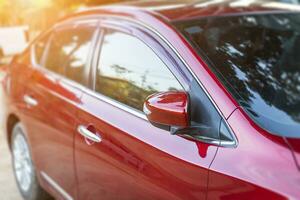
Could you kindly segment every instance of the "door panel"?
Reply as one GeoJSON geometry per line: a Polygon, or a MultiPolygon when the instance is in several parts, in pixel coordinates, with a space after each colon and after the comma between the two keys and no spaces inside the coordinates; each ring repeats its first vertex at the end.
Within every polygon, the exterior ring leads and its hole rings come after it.
{"type": "Polygon", "coordinates": [[[25,122],[31,145],[34,159],[42,185],[48,190],[57,198],[72,199],[76,197],[76,177],[74,163],[74,137],[77,132],[76,127],[78,123],[76,116],[76,111],[81,103],[82,87],[80,84],[86,84],[86,79],[85,74],[89,73],[90,52],[94,43],[93,40],[96,36],[97,20],[90,21],[86,20],[79,25],[70,23],[56,27],[51,36],[50,43],[42,46],[41,52],[45,50],[43,56],[38,56],[42,67],[30,67],[32,74],[27,83],[26,94],[27,103],[34,102],[35,105],[27,105],[27,118],[25,122]]]}
{"type": "MultiPolygon", "coordinates": [[[[73,153],[75,117],[74,105],[78,103],[81,92],[71,87],[67,87],[61,83],[60,78],[40,68],[33,65],[28,50],[27,53],[13,64],[11,93],[13,102],[16,106],[16,112],[26,130],[26,136],[29,142],[34,164],[36,168],[37,175],[43,186],[48,189],[47,185],[41,174],[42,171],[71,196],[75,195],[75,186],[73,153]],[[72,99],[70,94],[72,94],[72,99]]],[[[57,192],[56,198],[61,198],[57,192]]],[[[42,39],[44,44],[47,42],[42,39]]]]}
{"type": "MultiPolygon", "coordinates": [[[[25,122],[30,140],[35,163],[38,171],[44,174],[51,179],[71,196],[74,197],[75,195],[76,184],[74,168],[73,153],[74,135],[76,132],[75,125],[77,124],[75,115],[76,115],[77,104],[80,102],[81,91],[64,83],[54,75],[38,70],[36,70],[29,82],[26,92],[29,96],[33,98],[38,102],[37,106],[32,107],[28,107],[28,116],[25,122]]],[[[42,175],[42,183],[48,183],[42,175]]],[[[58,197],[62,194],[57,193],[58,197]]]]}
{"type": "Polygon", "coordinates": [[[175,71],[176,65],[171,64],[174,59],[163,56],[170,56],[157,40],[140,30],[130,30],[126,28],[105,29],[101,49],[99,61],[95,67],[93,79],[95,92],[87,89],[82,96],[81,108],[77,114],[79,122],[78,126],[88,128],[96,138],[101,138],[101,142],[93,142],[82,136],[82,131],[75,136],[75,159],[78,182],[78,189],[79,199],[195,199],[206,199],[208,170],[218,148],[172,135],[167,131],[157,128],[150,124],[142,112],[144,99],[149,95],[157,92],[190,90],[197,95],[190,95],[192,112],[190,121],[194,125],[205,125],[213,121],[217,126],[217,128],[210,126],[207,132],[218,133],[220,117],[210,112],[211,106],[206,103],[207,99],[199,87],[185,81],[193,79],[184,80],[181,70],[175,71]],[[155,53],[154,49],[164,53],[155,53]]]}
{"type": "Polygon", "coordinates": [[[206,194],[207,178],[207,169],[212,161],[216,151],[216,147],[210,146],[171,135],[166,131],[157,128],[153,126],[146,120],[125,111],[103,100],[108,100],[101,95],[97,97],[87,93],[83,95],[82,102],[83,106],[77,115],[81,125],[93,125],[102,138],[102,142],[98,143],[87,143],[85,139],[80,134],[76,134],[75,141],[75,158],[78,175],[79,193],[79,199],[121,199],[204,199],[206,194]],[[202,151],[206,151],[206,155],[204,157],[202,151]]]}
{"type": "Polygon", "coordinates": [[[26,93],[26,84],[32,75],[33,71],[29,69],[30,63],[28,63],[28,54],[26,55],[27,61],[19,62],[21,61],[16,60],[11,64],[9,70],[9,74],[5,87],[10,103],[8,106],[10,106],[12,110],[12,112],[16,112],[19,118],[23,118],[23,114],[26,113],[27,109],[27,105],[24,101],[24,96],[26,93]]]}

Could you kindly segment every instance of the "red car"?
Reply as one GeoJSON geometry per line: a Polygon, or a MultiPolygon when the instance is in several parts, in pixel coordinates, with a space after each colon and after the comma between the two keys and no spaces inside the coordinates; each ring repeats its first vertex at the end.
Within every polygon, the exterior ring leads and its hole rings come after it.
{"type": "Polygon", "coordinates": [[[13,157],[13,165],[17,183],[24,198],[32,200],[48,198],[49,194],[58,199],[78,199],[82,200],[101,199],[165,199],[223,199],[300,199],[300,16],[299,7],[280,3],[232,1],[202,1],[191,3],[181,1],[159,2],[152,3],[142,2],[88,9],[74,14],[58,22],[50,29],[37,38],[23,54],[15,58],[10,65],[4,86],[7,98],[7,138],[13,157]]]}

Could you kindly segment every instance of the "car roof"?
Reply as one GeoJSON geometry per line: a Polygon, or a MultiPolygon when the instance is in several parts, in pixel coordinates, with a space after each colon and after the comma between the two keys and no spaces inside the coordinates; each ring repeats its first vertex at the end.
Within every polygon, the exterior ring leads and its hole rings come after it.
{"type": "Polygon", "coordinates": [[[77,14],[91,13],[107,11],[114,12],[118,13],[122,15],[131,16],[134,12],[138,12],[142,13],[146,15],[150,15],[162,18],[168,21],[172,21],[187,20],[193,18],[201,17],[229,15],[248,14],[283,12],[300,11],[300,6],[295,4],[287,3],[282,3],[277,1],[259,0],[159,0],[155,1],[135,1],[127,2],[120,4],[115,4],[107,6],[89,7],[79,10],[77,14]]]}

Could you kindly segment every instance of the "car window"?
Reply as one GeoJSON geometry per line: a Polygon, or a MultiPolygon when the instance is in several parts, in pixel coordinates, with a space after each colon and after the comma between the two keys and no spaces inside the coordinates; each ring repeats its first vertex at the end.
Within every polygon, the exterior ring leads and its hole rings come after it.
{"type": "Polygon", "coordinates": [[[180,84],[167,67],[151,49],[140,40],[132,36],[120,32],[108,31],[104,37],[96,79],[96,91],[118,101],[138,110],[142,110],[144,101],[150,94],[163,91],[182,90],[182,88],[180,84]]]}
{"type": "Polygon", "coordinates": [[[47,34],[38,40],[37,40],[33,46],[33,53],[34,51],[33,56],[34,54],[33,58],[35,63],[36,64],[40,65],[41,63],[42,57],[47,44],[51,34],[49,33],[47,34]]]}
{"type": "Polygon", "coordinates": [[[92,40],[96,27],[96,26],[92,24],[90,25],[84,25],[73,27],[64,28],[56,31],[53,36],[50,43],[45,63],[45,67],[50,70],[59,74],[65,75],[66,77],[79,83],[83,83],[84,71],[86,65],[88,60],[89,51],[91,50],[92,40]]]}
{"type": "Polygon", "coordinates": [[[188,20],[175,23],[175,25],[195,48],[201,56],[205,56],[210,62],[210,67],[236,99],[244,110],[248,113],[251,118],[263,128],[273,134],[282,136],[299,138],[300,122],[300,59],[299,55],[300,49],[300,14],[297,12],[288,12],[286,13],[270,13],[252,14],[232,16],[222,16],[188,20]]]}

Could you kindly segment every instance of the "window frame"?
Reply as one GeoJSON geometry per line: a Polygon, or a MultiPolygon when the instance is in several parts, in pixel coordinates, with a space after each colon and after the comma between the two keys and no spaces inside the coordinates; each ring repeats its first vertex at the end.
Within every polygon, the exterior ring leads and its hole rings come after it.
{"type": "Polygon", "coordinates": [[[170,50],[161,44],[161,41],[160,41],[152,35],[150,37],[149,33],[142,28],[138,26],[127,21],[116,21],[112,19],[102,19],[99,24],[102,30],[103,30],[101,40],[99,43],[100,47],[98,54],[93,55],[97,58],[97,65],[91,66],[94,68],[93,73],[94,73],[91,78],[94,80],[92,88],[95,92],[95,84],[97,68],[100,60],[100,56],[101,52],[103,39],[107,30],[110,30],[123,33],[133,37],[139,40],[153,52],[165,65],[170,72],[177,80],[186,92],[189,90],[189,80],[193,77],[187,75],[187,71],[183,74],[178,71],[182,69],[180,66],[179,62],[174,62],[174,55],[171,55],[170,50]],[[164,56],[160,55],[164,54],[164,56]],[[188,78],[184,77],[188,76],[188,78]]]}
{"type": "MultiPolygon", "coordinates": [[[[193,89],[199,90],[200,89],[203,94],[203,98],[208,99],[215,111],[220,117],[219,134],[220,132],[221,124],[224,123],[228,129],[232,137],[232,141],[222,141],[220,135],[218,141],[218,146],[233,148],[238,147],[238,140],[227,122],[226,118],[222,114],[202,84],[187,65],[178,52],[168,43],[166,38],[156,33],[155,29],[150,28],[140,22],[122,17],[106,15],[99,16],[100,21],[99,25],[102,30],[109,29],[126,33],[141,40],[143,42],[163,61],[170,71],[183,87],[184,91],[190,95],[193,89]],[[199,89],[190,87],[196,82],[199,89]],[[144,41],[146,37],[147,41],[144,41]],[[153,42],[151,46],[150,42],[153,42]]],[[[103,31],[98,42],[98,51],[94,52],[94,59],[90,76],[92,83],[89,88],[91,91],[87,93],[118,108],[128,112],[147,121],[148,121],[144,113],[104,95],[95,91],[95,85],[97,69],[104,36],[104,32],[103,31]]],[[[213,138],[211,142],[215,142],[213,138]]]]}
{"type": "Polygon", "coordinates": [[[36,67],[42,68],[43,66],[44,54],[45,56],[46,51],[52,37],[53,29],[52,27],[51,29],[41,34],[38,38],[33,41],[29,48],[30,55],[30,59],[33,66],[36,67]],[[48,37],[47,41],[45,45],[45,47],[42,53],[41,57],[39,61],[39,63],[37,63],[36,54],[35,47],[36,49],[36,43],[45,38],[43,37],[48,37]]]}
{"type": "MultiPolygon", "coordinates": [[[[33,41],[31,47],[30,45],[31,62],[33,66],[45,72],[49,75],[55,78],[57,78],[67,84],[80,89],[83,90],[87,87],[89,87],[89,80],[93,56],[97,42],[97,39],[100,33],[99,26],[99,19],[93,16],[86,16],[82,17],[73,18],[70,20],[64,21],[55,25],[50,29],[44,33],[35,40],[33,41]],[[84,68],[84,74],[83,83],[79,83],[67,77],[66,77],[65,73],[61,74],[55,72],[50,70],[45,67],[46,58],[48,54],[49,48],[52,40],[55,33],[58,29],[63,29],[66,27],[71,27],[81,23],[83,26],[87,24],[86,20],[87,21],[95,21],[95,30],[91,39],[91,49],[89,50],[87,58],[87,62],[84,68]],[[34,47],[35,43],[48,34],[50,34],[46,45],[42,55],[40,64],[36,63],[35,60],[35,56],[34,47]]],[[[65,65],[63,71],[65,72],[65,65]]]]}
{"type": "MultiPolygon", "coordinates": [[[[94,51],[94,62],[92,66],[92,72],[90,75],[91,83],[90,88],[93,92],[95,94],[103,100],[123,109],[135,114],[142,118],[147,120],[143,112],[124,103],[118,101],[110,97],[96,91],[96,86],[97,74],[98,66],[100,62],[101,53],[103,41],[105,34],[108,30],[122,33],[128,35],[137,39],[140,41],[152,51],[162,62],[182,87],[183,91],[188,92],[189,88],[189,85],[182,74],[178,73],[177,72],[178,69],[175,69],[174,65],[171,60],[173,59],[168,56],[166,57],[161,56],[156,52],[160,52],[154,48],[144,41],[147,36],[140,31],[138,27],[132,27],[127,23],[121,22],[121,23],[112,21],[114,20],[104,19],[106,20],[101,20],[99,26],[102,31],[101,36],[98,42],[98,51],[94,51]],[[177,74],[174,74],[175,71],[177,74]]],[[[153,38],[147,38],[150,40],[153,42],[153,38]]],[[[160,47],[163,48],[165,47],[160,47]]],[[[158,41],[157,42],[158,45],[158,41]]]]}
{"type": "MultiPolygon", "coordinates": [[[[183,86],[182,82],[179,81],[177,77],[167,64],[150,46],[139,38],[134,35],[128,31],[123,29],[120,29],[118,30],[114,28],[103,28],[103,39],[105,38],[107,33],[109,32],[113,32],[120,33],[138,41],[142,44],[143,44],[143,48],[147,49],[153,53],[153,58],[155,57],[162,63],[160,64],[165,66],[154,66],[157,67],[165,67],[165,71],[166,69],[171,77],[172,75],[175,80],[173,81],[177,81],[178,86],[180,86],[180,91],[186,91],[186,90],[183,86]]],[[[102,49],[102,43],[101,45],[101,50],[99,54],[97,61],[97,65],[95,67],[93,77],[93,86],[92,84],[93,89],[96,93],[100,93],[100,94],[112,99],[116,101],[140,112],[143,113],[143,111],[139,109],[133,107],[125,103],[121,102],[117,100],[98,91],[97,90],[96,86],[98,77],[99,67],[101,70],[102,66],[100,66],[102,49]]],[[[124,81],[127,81],[127,79],[124,79],[124,81]]],[[[164,92],[162,91],[157,91],[160,92],[164,92]]]]}

